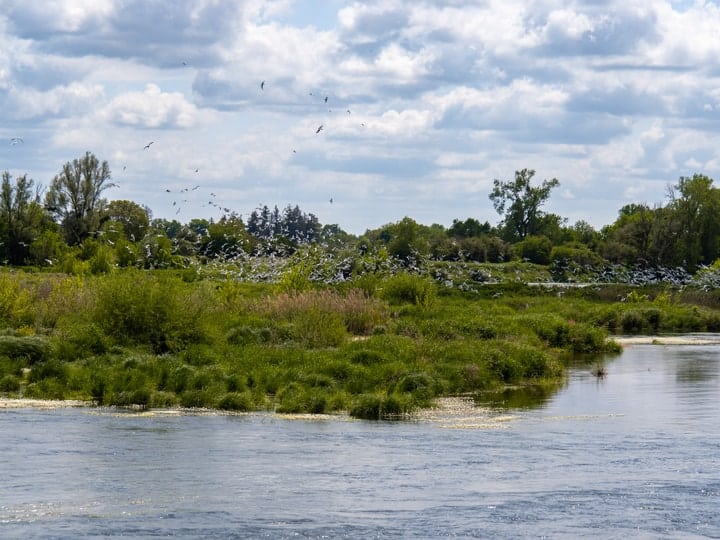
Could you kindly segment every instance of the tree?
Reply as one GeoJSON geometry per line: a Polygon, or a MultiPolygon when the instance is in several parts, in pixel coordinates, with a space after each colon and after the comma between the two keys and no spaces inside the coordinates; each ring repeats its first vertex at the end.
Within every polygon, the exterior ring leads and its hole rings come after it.
{"type": "Polygon", "coordinates": [[[126,200],[113,200],[108,203],[105,212],[110,221],[122,224],[122,227],[125,237],[133,242],[140,241],[145,235],[149,227],[149,210],[132,201],[126,200]]]}
{"type": "Polygon", "coordinates": [[[713,179],[701,174],[695,174],[691,177],[680,177],[679,181],[669,192],[670,202],[669,206],[675,217],[677,238],[678,242],[674,251],[675,259],[674,263],[683,265],[693,269],[699,265],[712,263],[718,256],[718,235],[720,231],[720,191],[713,187],[713,179]]]}
{"type": "Polygon", "coordinates": [[[451,226],[447,231],[447,235],[451,237],[477,237],[483,235],[491,234],[492,228],[487,220],[483,225],[477,219],[471,218],[467,218],[464,222],[454,218],[451,226]]]}
{"type": "Polygon", "coordinates": [[[48,210],[62,226],[66,241],[70,245],[77,245],[99,228],[105,201],[100,195],[107,189],[115,185],[110,182],[111,174],[107,161],[100,162],[92,153],[87,152],[83,157],[66,163],[59,174],[54,177],[45,198],[45,205],[48,210]]]}
{"type": "Polygon", "coordinates": [[[2,183],[0,187],[0,230],[2,234],[1,250],[9,263],[13,265],[19,265],[27,263],[30,256],[30,246],[40,235],[44,227],[45,216],[40,201],[39,190],[34,189],[34,182],[25,175],[16,178],[15,185],[11,183],[12,177],[9,172],[5,171],[2,176],[2,183]]]}
{"type": "Polygon", "coordinates": [[[559,185],[559,181],[555,178],[543,181],[541,186],[533,187],[530,183],[536,171],[527,169],[515,172],[515,181],[504,182],[498,179],[494,179],[494,188],[489,196],[497,212],[504,215],[503,226],[507,240],[512,241],[522,240],[528,236],[542,233],[542,219],[546,214],[540,210],[541,206],[547,202],[551,190],[559,185]]]}

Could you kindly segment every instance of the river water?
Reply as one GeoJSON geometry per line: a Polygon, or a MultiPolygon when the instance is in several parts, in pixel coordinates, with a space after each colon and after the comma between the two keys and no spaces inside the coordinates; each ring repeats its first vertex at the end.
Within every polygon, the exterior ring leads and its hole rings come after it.
{"type": "Polygon", "coordinates": [[[413,422],[371,422],[332,418],[310,419],[260,414],[231,416],[206,414],[188,415],[160,411],[148,415],[101,409],[64,408],[48,410],[21,408],[0,410],[0,538],[105,538],[110,537],[273,538],[720,538],[720,346],[696,345],[630,345],[621,356],[605,359],[605,377],[594,377],[591,365],[572,368],[567,384],[553,394],[522,401],[525,407],[439,413],[413,422]]]}

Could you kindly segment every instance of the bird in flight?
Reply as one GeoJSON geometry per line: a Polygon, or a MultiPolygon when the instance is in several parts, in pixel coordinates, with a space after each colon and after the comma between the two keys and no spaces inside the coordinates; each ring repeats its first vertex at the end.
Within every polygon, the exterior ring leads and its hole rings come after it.
{"type": "Polygon", "coordinates": [[[143,149],[145,150],[150,148],[150,147],[154,142],[155,141],[150,141],[149,143],[145,145],[143,149]]]}
{"type": "Polygon", "coordinates": [[[265,82],[266,81],[262,81],[260,85],[261,90],[264,90],[265,82]]]}
{"type": "Polygon", "coordinates": [[[325,126],[321,124],[317,129],[316,132],[316,134],[320,133],[320,131],[322,131],[324,127],[325,126]]]}
{"type": "Polygon", "coordinates": [[[324,102],[327,103],[328,101],[328,96],[325,96],[324,98],[324,102]]]}
{"type": "Polygon", "coordinates": [[[11,146],[12,145],[16,145],[19,143],[24,143],[23,139],[19,137],[14,137],[10,139],[11,146]]]}

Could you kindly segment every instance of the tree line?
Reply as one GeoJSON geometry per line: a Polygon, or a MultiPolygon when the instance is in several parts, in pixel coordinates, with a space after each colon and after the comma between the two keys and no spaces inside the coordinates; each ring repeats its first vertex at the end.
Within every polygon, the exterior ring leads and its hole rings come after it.
{"type": "Polygon", "coordinates": [[[690,271],[715,262],[720,254],[720,192],[710,177],[700,174],[681,178],[667,190],[666,203],[652,206],[638,202],[621,207],[616,221],[597,230],[583,220],[570,225],[565,218],[542,210],[559,182],[556,178],[533,184],[535,171],[528,169],[517,170],[512,180],[495,179],[489,198],[501,219],[494,225],[476,218],[455,219],[449,227],[438,224],[422,225],[409,217],[354,236],[334,224],[322,225],[314,214],[303,212],[297,205],[271,209],[265,205],[251,212],[246,221],[236,212],[227,212],[217,220],[193,219],[184,224],[176,220],[153,219],[151,209],[129,200],[106,200],[105,191],[113,186],[109,165],[90,152],[62,166],[46,190],[25,175],[14,178],[5,170],[0,191],[0,260],[8,265],[56,266],[62,271],[98,273],[117,267],[185,267],[190,259],[211,260],[257,255],[289,256],[306,244],[360,253],[384,253],[407,265],[421,258],[449,261],[500,262],[522,260],[540,264],[559,264],[597,267],[607,263],[651,267],[682,267],[690,271]]]}

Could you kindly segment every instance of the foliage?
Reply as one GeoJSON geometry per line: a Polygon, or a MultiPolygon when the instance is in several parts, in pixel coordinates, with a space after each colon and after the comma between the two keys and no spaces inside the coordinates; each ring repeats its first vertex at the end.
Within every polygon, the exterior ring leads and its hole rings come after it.
{"type": "Polygon", "coordinates": [[[103,192],[115,185],[110,182],[111,173],[107,161],[100,162],[91,152],[87,152],[84,156],[67,163],[62,168],[61,172],[54,177],[45,197],[45,205],[49,212],[59,220],[65,234],[65,239],[69,245],[76,245],[99,229],[105,202],[102,196],[103,192]]]}
{"type": "Polygon", "coordinates": [[[434,283],[425,277],[403,272],[391,277],[386,280],[380,292],[381,297],[392,303],[409,303],[424,307],[429,307],[433,302],[436,296],[436,287],[434,283]]]}
{"type": "Polygon", "coordinates": [[[503,181],[495,179],[493,183],[494,187],[489,197],[498,213],[504,214],[503,225],[507,240],[522,240],[531,235],[543,234],[542,226],[545,215],[540,209],[548,200],[551,190],[559,185],[559,181],[554,178],[550,180],[544,180],[540,186],[536,187],[531,186],[531,181],[535,173],[535,170],[523,169],[515,172],[515,181],[503,181]]]}

